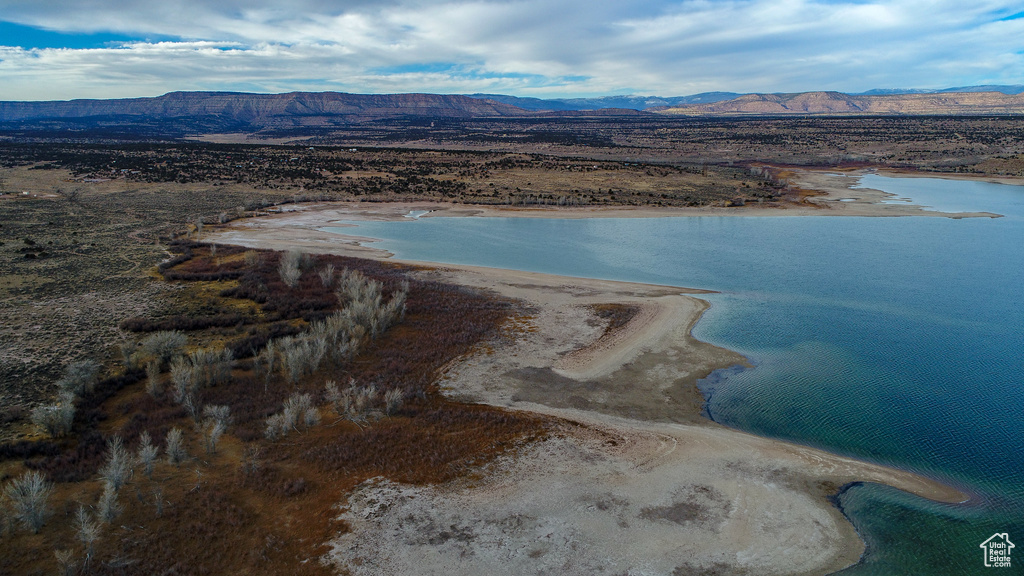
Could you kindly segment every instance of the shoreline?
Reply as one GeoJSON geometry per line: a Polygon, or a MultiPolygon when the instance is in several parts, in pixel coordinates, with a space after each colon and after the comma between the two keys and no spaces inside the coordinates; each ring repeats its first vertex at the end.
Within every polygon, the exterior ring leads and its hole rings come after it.
{"type": "MultiPolygon", "coordinates": [[[[1024,185],[1024,179],[951,175],[938,176],[910,171],[866,169],[844,170],[790,169],[793,173],[793,183],[799,189],[816,192],[801,202],[773,202],[763,205],[751,203],[741,207],[639,207],[617,206],[559,207],[546,206],[525,207],[472,205],[433,201],[367,202],[332,202],[294,206],[250,221],[286,218],[294,225],[303,225],[303,220],[310,220],[306,225],[315,230],[325,227],[346,227],[343,221],[377,220],[404,221],[410,212],[425,212],[416,218],[461,217],[550,218],[557,219],[614,218],[727,217],[789,217],[812,216],[881,217],[942,217],[954,219],[973,218],[998,218],[1002,215],[988,212],[945,212],[910,203],[883,203],[897,195],[870,188],[853,188],[861,176],[871,173],[897,178],[939,178],[989,182],[1013,185],[1024,185]],[[311,217],[301,216],[314,213],[321,215],[311,217]]],[[[356,235],[347,237],[348,242],[372,242],[376,239],[356,235]]]]}
{"type": "MultiPolygon", "coordinates": [[[[481,561],[508,557],[534,544],[530,530],[502,528],[497,548],[485,542],[508,518],[532,518],[532,527],[550,527],[584,555],[573,561],[601,567],[643,549],[643,562],[672,572],[672,563],[698,570],[750,571],[763,574],[830,573],[858,562],[865,544],[829,498],[850,482],[878,482],[940,502],[963,502],[968,496],[954,488],[923,476],[721,426],[701,416],[704,399],[695,383],[715,370],[747,363],[740,354],[694,339],[690,332],[709,304],[693,296],[708,291],[491,268],[401,260],[385,251],[360,244],[373,239],[322,232],[334,219],[397,219],[432,202],[365,206],[356,204],[356,218],[342,206],[305,208],[274,217],[250,219],[207,234],[205,240],[280,250],[293,248],[421,265],[418,275],[492,292],[524,302],[531,313],[513,323],[506,337],[457,361],[439,381],[444,393],[456,399],[551,415],[570,423],[551,440],[503,460],[467,485],[415,488],[371,483],[360,487],[348,502],[352,532],[333,541],[329,558],[359,574],[383,574],[437,562],[441,568],[468,555],[481,561]],[[479,544],[416,544],[412,516],[430,525],[459,525],[478,536],[479,544]],[[629,322],[606,335],[591,306],[610,303],[635,305],[640,310],[629,322]],[[389,502],[387,510],[356,517],[351,514],[366,502],[389,502]],[[558,495],[541,508],[530,503],[538,493],[558,495]],[[372,543],[386,540],[388,553],[377,559],[382,548],[372,543]],[[604,509],[594,499],[611,502],[604,509]],[[652,549],[647,540],[662,543],[652,549]]],[[[521,571],[537,573],[567,560],[551,550],[537,556],[515,556],[521,571]]],[[[494,564],[466,564],[465,574],[491,570],[494,564]]]]}

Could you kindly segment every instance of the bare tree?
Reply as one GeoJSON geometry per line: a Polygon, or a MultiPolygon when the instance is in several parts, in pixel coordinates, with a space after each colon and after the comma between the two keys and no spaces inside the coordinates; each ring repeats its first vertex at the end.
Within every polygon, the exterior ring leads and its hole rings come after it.
{"type": "Polygon", "coordinates": [[[183,444],[183,434],[181,429],[175,427],[170,430],[166,437],[166,441],[165,452],[170,463],[175,465],[179,464],[188,456],[183,444]]]}
{"type": "Polygon", "coordinates": [[[116,492],[129,480],[131,473],[131,464],[132,458],[119,436],[113,436],[108,441],[108,454],[107,461],[99,472],[102,479],[116,492]]]}
{"type": "Polygon", "coordinates": [[[101,530],[100,526],[91,516],[84,506],[80,505],[76,514],[75,522],[76,526],[76,537],[83,545],[85,549],[85,560],[84,564],[87,568],[94,553],[95,543],[99,538],[101,530]]]}
{"type": "Polygon", "coordinates": [[[159,362],[160,367],[166,365],[173,358],[179,355],[187,343],[187,336],[183,333],[174,329],[173,331],[158,331],[153,333],[142,341],[141,350],[142,354],[151,357],[159,362]]]}
{"type": "Polygon", "coordinates": [[[40,429],[54,438],[65,436],[70,433],[73,425],[75,409],[73,393],[63,389],[59,394],[57,403],[53,405],[39,406],[33,409],[30,417],[32,422],[40,429]]]}
{"type": "Polygon", "coordinates": [[[87,359],[69,363],[65,366],[63,375],[61,379],[57,381],[58,387],[62,390],[67,390],[78,396],[94,390],[100,365],[99,363],[91,359],[87,359]]]}
{"type": "Polygon", "coordinates": [[[110,523],[123,512],[123,506],[117,502],[117,492],[108,482],[104,486],[104,491],[97,505],[97,512],[100,519],[105,523],[110,523]]]}
{"type": "Polygon", "coordinates": [[[151,478],[154,470],[155,464],[159,454],[159,448],[153,444],[150,434],[146,431],[143,431],[139,438],[139,443],[137,459],[139,463],[143,466],[143,471],[147,478],[151,478]]]}
{"type": "Polygon", "coordinates": [[[397,412],[403,402],[404,396],[403,391],[397,388],[393,388],[386,393],[384,397],[386,407],[385,410],[387,415],[390,416],[397,412]]]}
{"type": "Polygon", "coordinates": [[[34,533],[38,533],[50,513],[48,502],[49,498],[53,491],[53,486],[38,471],[30,471],[13,480],[5,487],[5,492],[11,503],[14,513],[14,517],[34,533]]]}
{"type": "Polygon", "coordinates": [[[281,256],[278,268],[279,274],[282,280],[289,288],[293,288],[297,285],[301,275],[300,264],[302,260],[302,252],[295,250],[291,250],[281,256]]]}
{"type": "Polygon", "coordinates": [[[330,288],[333,283],[335,268],[333,264],[329,263],[317,273],[318,274],[324,287],[330,288]]]}
{"type": "Polygon", "coordinates": [[[161,380],[160,362],[154,359],[146,364],[146,373],[147,377],[146,384],[146,390],[153,398],[159,398],[163,391],[163,386],[161,380]]]}

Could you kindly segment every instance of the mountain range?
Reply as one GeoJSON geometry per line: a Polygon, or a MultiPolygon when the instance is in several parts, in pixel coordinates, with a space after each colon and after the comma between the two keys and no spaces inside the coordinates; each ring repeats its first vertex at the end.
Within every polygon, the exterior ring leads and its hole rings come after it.
{"type": "Polygon", "coordinates": [[[270,130],[303,130],[338,127],[399,118],[446,119],[651,115],[676,116],[759,115],[899,115],[1024,114],[1024,86],[985,86],[931,91],[911,90],[874,90],[860,95],[835,92],[808,92],[792,94],[742,94],[714,92],[679,97],[625,96],[566,99],[540,99],[488,94],[458,95],[418,94],[391,94],[373,95],[330,92],[271,94],[224,92],[174,92],[152,98],[52,101],[0,101],[0,130],[10,132],[72,132],[111,128],[171,135],[224,132],[254,132],[270,130]]]}

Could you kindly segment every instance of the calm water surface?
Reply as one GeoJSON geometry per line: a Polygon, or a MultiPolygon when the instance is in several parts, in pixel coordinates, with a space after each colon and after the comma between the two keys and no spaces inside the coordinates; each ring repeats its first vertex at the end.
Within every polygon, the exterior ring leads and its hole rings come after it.
{"type": "Polygon", "coordinates": [[[951,483],[973,495],[966,505],[939,505],[881,485],[854,485],[835,499],[869,544],[864,561],[842,574],[983,573],[980,543],[999,530],[1024,547],[1024,368],[1024,187],[918,178],[891,178],[869,175],[860,184],[946,211],[987,211],[1006,215],[998,219],[801,217],[720,217],[627,219],[424,218],[402,222],[359,222],[358,235],[384,239],[375,245],[406,259],[510,268],[558,274],[695,287],[721,291],[706,298],[714,304],[694,330],[696,337],[746,354],[755,368],[722,371],[703,382],[709,416],[726,425],[924,473],[951,483]]]}

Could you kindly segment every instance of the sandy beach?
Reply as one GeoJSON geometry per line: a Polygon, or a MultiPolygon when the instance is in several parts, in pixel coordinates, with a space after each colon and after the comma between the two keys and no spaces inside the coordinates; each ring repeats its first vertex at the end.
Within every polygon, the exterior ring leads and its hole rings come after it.
{"type": "MultiPolygon", "coordinates": [[[[880,482],[938,501],[959,502],[967,498],[957,490],[920,476],[722,427],[701,417],[703,400],[696,382],[713,371],[747,363],[741,355],[692,338],[690,331],[708,305],[696,290],[464,266],[430,266],[416,274],[520,299],[530,312],[509,327],[505,336],[450,366],[440,385],[447,394],[458,399],[557,416],[564,423],[549,440],[526,447],[470,478],[442,486],[414,487],[378,482],[363,484],[340,508],[352,531],[335,539],[325,560],[356,574],[533,574],[827,574],[857,562],[865,547],[852,526],[827,499],[849,482],[880,482]],[[627,304],[636,311],[629,321],[609,333],[594,305],[627,304]]],[[[424,203],[383,204],[339,204],[298,208],[292,212],[236,222],[205,236],[204,240],[271,249],[298,249],[372,258],[392,257],[363,238],[321,232],[337,220],[400,218],[411,211],[481,215],[479,209],[424,203]]]]}

